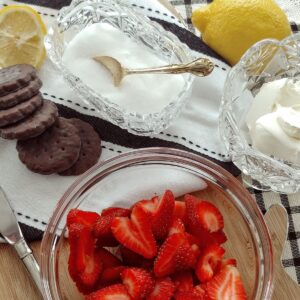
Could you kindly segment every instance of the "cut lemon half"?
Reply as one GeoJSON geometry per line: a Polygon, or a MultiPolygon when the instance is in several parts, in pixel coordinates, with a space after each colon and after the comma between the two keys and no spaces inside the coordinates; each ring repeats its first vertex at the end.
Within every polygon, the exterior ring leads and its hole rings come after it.
{"type": "Polygon", "coordinates": [[[0,9],[0,68],[1,68],[16,64],[30,64],[37,68],[41,65],[45,57],[44,38],[47,31],[44,23],[40,15],[35,10],[28,6],[22,5],[11,5],[0,9]]]}

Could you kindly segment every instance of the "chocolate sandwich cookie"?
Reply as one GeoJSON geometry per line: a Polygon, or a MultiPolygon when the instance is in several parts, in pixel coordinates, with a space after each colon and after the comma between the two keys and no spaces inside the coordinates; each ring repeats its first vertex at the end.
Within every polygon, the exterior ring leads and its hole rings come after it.
{"type": "Polygon", "coordinates": [[[34,138],[24,141],[18,141],[17,145],[17,149],[20,159],[28,168],[34,172],[42,174],[50,174],[64,171],[72,166],[78,159],[81,146],[81,140],[78,134],[78,130],[69,122],[63,118],[59,118],[54,125],[42,134],[34,138]]]}
{"type": "Polygon", "coordinates": [[[28,117],[22,120],[17,123],[1,128],[0,129],[0,137],[7,139],[16,139],[23,140],[35,137],[41,134],[55,122],[58,117],[58,110],[55,104],[48,100],[44,100],[43,105],[39,108],[32,114],[28,117]]]}
{"type": "Polygon", "coordinates": [[[95,164],[96,164],[100,156],[101,152],[101,142],[100,138],[98,134],[90,124],[81,120],[77,119],[68,119],[68,122],[75,126],[79,135],[81,139],[81,147],[79,157],[75,164],[65,171],[60,173],[60,175],[70,176],[71,175],[78,175],[83,173],[95,164]]]}
{"type": "Polygon", "coordinates": [[[5,110],[0,110],[0,127],[3,127],[17,122],[25,118],[30,115],[38,108],[42,105],[43,101],[41,94],[37,94],[27,101],[21,103],[13,107],[9,108],[5,110]]]}
{"type": "Polygon", "coordinates": [[[19,64],[0,69],[0,96],[3,96],[15,91],[28,85],[31,80],[35,78],[36,78],[36,70],[33,66],[25,64],[19,64]]]}
{"type": "Polygon", "coordinates": [[[42,84],[41,80],[38,78],[34,78],[36,79],[31,80],[28,85],[14,92],[12,92],[4,96],[0,96],[0,110],[2,109],[6,109],[14,106],[33,97],[34,95],[38,94],[40,88],[41,88],[42,84]]]}

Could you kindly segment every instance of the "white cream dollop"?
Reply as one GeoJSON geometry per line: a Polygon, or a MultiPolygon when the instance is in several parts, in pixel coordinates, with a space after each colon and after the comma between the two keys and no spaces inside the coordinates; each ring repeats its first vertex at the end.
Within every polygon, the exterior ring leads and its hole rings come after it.
{"type": "Polygon", "coordinates": [[[124,67],[131,68],[141,68],[166,65],[167,63],[153,53],[145,46],[139,44],[129,37],[122,31],[106,23],[96,23],[88,26],[74,36],[67,46],[62,58],[63,63],[74,75],[78,77],[87,85],[95,91],[113,102],[119,105],[129,112],[150,113],[158,112],[176,97],[182,91],[184,84],[184,79],[182,75],[151,74],[143,75],[133,75],[127,76],[123,79],[120,87],[114,87],[111,75],[103,66],[95,61],[92,57],[106,55],[111,56],[119,60],[124,67]]]}
{"type": "Polygon", "coordinates": [[[246,119],[252,141],[253,147],[268,155],[273,155],[279,158],[293,163],[300,164],[300,82],[295,82],[290,79],[282,79],[264,84],[260,91],[254,99],[246,119]]]}

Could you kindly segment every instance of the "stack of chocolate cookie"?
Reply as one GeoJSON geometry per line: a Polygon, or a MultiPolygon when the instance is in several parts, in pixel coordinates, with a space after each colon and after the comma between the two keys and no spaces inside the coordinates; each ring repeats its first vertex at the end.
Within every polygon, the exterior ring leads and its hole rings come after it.
{"type": "Polygon", "coordinates": [[[44,100],[39,90],[43,84],[38,77],[35,68],[29,65],[16,65],[0,70],[0,137],[7,139],[18,139],[17,148],[20,160],[32,171],[43,174],[49,174],[58,173],[62,175],[78,175],[83,173],[97,162],[101,153],[101,141],[96,131],[87,123],[77,119],[66,119],[59,117],[58,110],[55,104],[48,100],[44,100]]]}

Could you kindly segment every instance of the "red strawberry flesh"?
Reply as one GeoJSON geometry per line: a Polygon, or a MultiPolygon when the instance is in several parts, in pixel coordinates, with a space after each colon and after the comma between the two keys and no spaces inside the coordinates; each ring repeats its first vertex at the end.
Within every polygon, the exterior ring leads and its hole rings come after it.
{"type": "Polygon", "coordinates": [[[197,263],[196,269],[195,271],[197,276],[200,281],[200,282],[204,283],[210,281],[215,274],[218,266],[222,260],[225,250],[221,247],[216,244],[211,246],[207,247],[201,255],[197,263]]]}
{"type": "Polygon", "coordinates": [[[164,239],[167,235],[172,223],[175,204],[175,199],[173,194],[170,190],[166,190],[155,211],[153,214],[152,219],[152,230],[156,239],[160,240],[164,239]]]}
{"type": "Polygon", "coordinates": [[[245,290],[239,272],[235,266],[228,265],[220,271],[212,280],[207,283],[207,292],[211,300],[240,300],[246,300],[247,298],[245,290]]]}
{"type": "Polygon", "coordinates": [[[174,294],[175,290],[175,286],[171,279],[167,277],[168,278],[165,278],[157,279],[153,290],[147,297],[146,300],[171,300],[174,294]]]}
{"type": "Polygon", "coordinates": [[[112,285],[99,290],[85,297],[85,300],[132,300],[130,296],[128,295],[126,287],[122,284],[115,284],[117,285],[112,285]]]}
{"type": "Polygon", "coordinates": [[[146,296],[151,293],[154,287],[154,280],[151,275],[150,273],[143,269],[139,268],[127,268],[122,272],[121,276],[123,281],[123,283],[126,287],[129,294],[133,300],[140,300],[145,299],[146,296]]]}
{"type": "Polygon", "coordinates": [[[68,228],[71,224],[80,224],[89,226],[94,224],[100,217],[100,215],[95,212],[81,211],[83,210],[75,209],[71,209],[67,216],[67,224],[68,228]]]}

